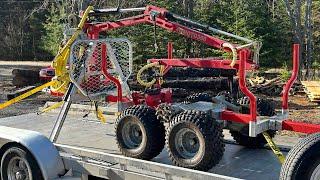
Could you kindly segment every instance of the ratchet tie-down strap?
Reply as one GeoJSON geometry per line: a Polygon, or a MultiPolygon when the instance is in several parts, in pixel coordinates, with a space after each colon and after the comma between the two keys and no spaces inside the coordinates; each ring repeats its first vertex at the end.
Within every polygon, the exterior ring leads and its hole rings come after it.
{"type": "Polygon", "coordinates": [[[51,81],[47,83],[37,87],[19,96],[12,99],[1,104],[0,105],[0,110],[5,108],[24,99],[40,91],[45,88],[50,86],[56,82],[53,81],[51,81]]]}
{"type": "Polygon", "coordinates": [[[58,108],[62,106],[64,102],[65,101],[59,101],[61,102],[56,102],[56,103],[50,106],[43,109],[38,113],[37,112],[38,115],[49,112],[50,111],[58,108]]]}
{"type": "Polygon", "coordinates": [[[285,159],[285,157],[277,146],[267,132],[264,132],[262,133],[267,142],[269,146],[277,157],[281,164],[283,164],[285,159]]]}
{"type": "MultiPolygon", "coordinates": [[[[96,101],[93,102],[94,104],[95,111],[94,109],[97,118],[103,123],[107,122],[106,121],[106,119],[103,114],[102,110],[98,107],[98,103],[96,101]]],[[[42,111],[37,114],[40,114],[45,113],[57,108],[61,107],[64,102],[65,101],[62,101],[58,102],[42,110],[40,110],[42,111]]],[[[85,117],[88,115],[83,116],[85,117]]]]}

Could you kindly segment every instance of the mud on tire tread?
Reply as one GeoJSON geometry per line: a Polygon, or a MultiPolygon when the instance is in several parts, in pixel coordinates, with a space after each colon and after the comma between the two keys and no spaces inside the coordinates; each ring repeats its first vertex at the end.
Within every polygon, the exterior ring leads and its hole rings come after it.
{"type": "Polygon", "coordinates": [[[178,166],[183,167],[205,171],[207,171],[210,169],[220,161],[223,155],[225,148],[224,150],[225,143],[224,145],[223,138],[222,129],[221,125],[208,116],[205,112],[198,111],[192,110],[181,112],[181,113],[174,117],[173,121],[170,122],[168,128],[166,132],[166,145],[170,158],[174,164],[178,166]],[[205,146],[204,151],[205,151],[202,157],[192,164],[186,164],[182,157],[178,157],[176,150],[173,149],[174,145],[171,138],[173,138],[171,132],[181,123],[191,124],[196,127],[196,128],[202,135],[205,142],[205,146]]]}
{"type": "Polygon", "coordinates": [[[289,152],[283,165],[282,166],[279,180],[305,180],[310,179],[312,172],[317,165],[319,165],[320,161],[320,150],[319,152],[320,146],[320,133],[316,133],[318,134],[313,134],[299,141],[289,152]]]}
{"type": "Polygon", "coordinates": [[[123,155],[136,158],[142,159],[149,160],[155,157],[160,154],[164,146],[165,142],[165,129],[163,124],[157,118],[155,114],[155,110],[143,105],[135,105],[124,110],[116,121],[115,124],[116,140],[118,147],[123,155]],[[143,125],[145,129],[147,138],[145,148],[141,151],[137,153],[132,153],[125,145],[121,138],[121,130],[118,129],[124,117],[128,116],[133,116],[137,118],[143,125]]]}

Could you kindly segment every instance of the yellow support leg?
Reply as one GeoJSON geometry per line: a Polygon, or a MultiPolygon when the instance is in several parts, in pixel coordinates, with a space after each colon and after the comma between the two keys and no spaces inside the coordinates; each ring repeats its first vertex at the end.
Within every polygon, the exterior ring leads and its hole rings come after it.
{"type": "Polygon", "coordinates": [[[263,132],[263,135],[267,142],[269,146],[277,157],[281,164],[283,164],[285,160],[285,157],[280,150],[276,145],[272,139],[267,132],[263,132]]]}
{"type": "Polygon", "coordinates": [[[96,115],[99,120],[103,123],[106,123],[106,119],[103,114],[103,113],[99,108],[96,112],[96,115]]]}
{"type": "Polygon", "coordinates": [[[106,123],[106,118],[104,116],[102,110],[101,112],[101,108],[100,110],[96,101],[94,103],[96,116],[102,123],[106,123]]]}

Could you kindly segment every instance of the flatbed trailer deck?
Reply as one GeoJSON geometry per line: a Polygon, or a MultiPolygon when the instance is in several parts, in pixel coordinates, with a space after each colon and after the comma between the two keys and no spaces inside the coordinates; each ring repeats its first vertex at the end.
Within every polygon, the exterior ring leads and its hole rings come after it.
{"type": "MultiPolygon", "coordinates": [[[[57,143],[55,144],[67,165],[78,163],[77,167],[81,169],[85,167],[90,168],[90,163],[83,162],[83,157],[77,156],[69,156],[72,151],[75,155],[84,154],[88,157],[93,156],[105,157],[107,159],[112,159],[118,162],[123,161],[126,159],[132,160],[132,158],[128,158],[121,155],[117,148],[113,127],[115,116],[111,115],[106,116],[107,120],[106,124],[99,123],[94,117],[82,118],[83,113],[74,114],[70,112],[63,127],[57,143]],[[103,156],[106,154],[112,156],[103,156]]],[[[198,171],[201,175],[201,179],[205,178],[212,179],[236,178],[243,179],[259,179],[263,180],[278,179],[281,167],[281,165],[270,149],[250,149],[231,143],[226,143],[226,151],[222,159],[218,165],[211,169],[208,173],[198,171]]],[[[48,137],[54,124],[57,114],[48,114],[38,115],[34,113],[4,118],[0,119],[0,126],[4,126],[35,131],[39,132],[48,137]]],[[[164,149],[161,154],[155,158],[151,162],[135,159],[129,162],[139,163],[143,166],[144,163],[151,164],[158,161],[154,167],[159,163],[167,165],[169,169],[173,167],[168,157],[167,153],[164,149]]],[[[156,177],[162,179],[167,178],[159,173],[151,172],[152,168],[142,170],[136,169],[143,175],[133,174],[129,177],[143,177],[148,179],[156,177]]],[[[296,143],[299,139],[295,138],[286,137],[286,139],[276,137],[275,141],[281,144],[286,141],[286,146],[290,146],[296,143]]],[[[113,171],[121,172],[121,168],[118,164],[112,166],[113,171]]],[[[231,136],[225,130],[225,140],[231,141],[231,136]]],[[[175,167],[185,173],[191,171],[188,169],[175,167]]],[[[111,166],[101,163],[101,167],[106,167],[111,166]]],[[[107,174],[107,170],[103,171],[97,173],[107,174]]],[[[91,167],[92,171],[97,171],[96,164],[95,168],[91,167]]],[[[162,165],[160,169],[164,170],[162,165]]]]}

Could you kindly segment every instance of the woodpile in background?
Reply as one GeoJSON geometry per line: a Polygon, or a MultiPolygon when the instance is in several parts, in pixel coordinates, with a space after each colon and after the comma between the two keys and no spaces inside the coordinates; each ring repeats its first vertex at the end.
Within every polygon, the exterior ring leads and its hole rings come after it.
{"type": "MultiPolygon", "coordinates": [[[[282,94],[283,88],[286,83],[287,82],[283,80],[279,77],[277,77],[270,79],[265,79],[264,77],[260,77],[258,76],[254,78],[249,78],[247,81],[249,87],[252,92],[255,93],[263,94],[269,96],[279,96],[282,94]]],[[[300,82],[296,82],[290,90],[290,94],[292,95],[294,94],[303,92],[303,87],[300,82]]]]}
{"type": "Polygon", "coordinates": [[[315,102],[320,103],[320,81],[301,81],[302,84],[304,88],[304,90],[311,102],[315,102]]]}
{"type": "Polygon", "coordinates": [[[34,85],[38,83],[40,83],[39,73],[39,69],[13,69],[12,72],[13,79],[12,80],[12,84],[18,88],[27,86],[34,85]]]}

